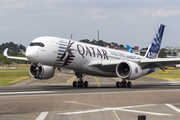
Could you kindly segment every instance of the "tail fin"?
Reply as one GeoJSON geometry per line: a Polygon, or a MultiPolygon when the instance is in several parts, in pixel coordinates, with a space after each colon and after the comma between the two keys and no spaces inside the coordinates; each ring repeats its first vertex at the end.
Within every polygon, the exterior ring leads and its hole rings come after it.
{"type": "Polygon", "coordinates": [[[153,59],[157,58],[159,53],[162,39],[165,26],[165,25],[160,24],[158,29],[153,39],[151,44],[150,44],[148,49],[145,55],[145,57],[152,59],[153,59]]]}
{"type": "Polygon", "coordinates": [[[133,51],[129,45],[126,45],[127,49],[128,52],[133,53],[133,51]]]}

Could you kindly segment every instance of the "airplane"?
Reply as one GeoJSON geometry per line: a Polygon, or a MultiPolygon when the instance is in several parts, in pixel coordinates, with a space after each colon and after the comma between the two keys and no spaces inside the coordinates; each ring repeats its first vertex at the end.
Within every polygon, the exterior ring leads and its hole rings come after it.
{"type": "Polygon", "coordinates": [[[8,53],[8,48],[5,49],[3,54],[8,58],[13,59],[26,60],[31,62],[29,70],[30,75],[35,78],[40,80],[52,78],[55,72],[55,68],[59,69],[64,68],[74,70],[75,74],[79,80],[73,82],[72,87],[88,87],[88,81],[83,81],[83,77],[86,75],[89,75],[105,77],[118,77],[122,79],[121,83],[120,81],[116,82],[116,87],[131,88],[132,86],[131,80],[133,80],[151,73],[159,69],[163,71],[165,70],[165,66],[172,65],[180,64],[180,58],[157,58],[159,53],[161,43],[165,26],[166,25],[160,24],[156,33],[150,45],[149,46],[145,56],[143,56],[132,53],[94,45],[57,37],[45,36],[39,37],[33,40],[27,48],[26,53],[25,52],[26,57],[20,57],[8,56],[7,51],[8,53]]]}

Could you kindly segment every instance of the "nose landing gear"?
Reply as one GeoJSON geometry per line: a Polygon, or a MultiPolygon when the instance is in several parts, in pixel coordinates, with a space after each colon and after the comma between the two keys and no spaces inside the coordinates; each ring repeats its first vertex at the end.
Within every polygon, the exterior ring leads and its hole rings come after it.
{"type": "Polygon", "coordinates": [[[34,71],[34,78],[41,79],[42,77],[42,65],[37,63],[38,64],[35,64],[33,65],[35,73],[34,71]]]}

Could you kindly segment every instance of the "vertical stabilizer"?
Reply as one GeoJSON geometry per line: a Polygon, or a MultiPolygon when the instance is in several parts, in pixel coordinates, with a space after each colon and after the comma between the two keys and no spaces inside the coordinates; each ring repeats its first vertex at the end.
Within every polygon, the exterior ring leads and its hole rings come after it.
{"type": "Polygon", "coordinates": [[[128,52],[133,53],[133,51],[129,45],[126,45],[127,49],[128,52]]]}
{"type": "Polygon", "coordinates": [[[158,29],[153,39],[151,44],[150,44],[148,49],[145,55],[145,57],[152,59],[153,59],[157,58],[159,53],[162,39],[165,26],[165,25],[160,24],[158,29]]]}

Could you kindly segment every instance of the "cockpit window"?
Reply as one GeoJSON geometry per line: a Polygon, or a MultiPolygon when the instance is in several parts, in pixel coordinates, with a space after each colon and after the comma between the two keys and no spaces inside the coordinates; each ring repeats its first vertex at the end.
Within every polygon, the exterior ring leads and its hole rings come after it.
{"type": "Polygon", "coordinates": [[[44,47],[44,44],[40,42],[36,42],[34,43],[30,43],[29,47],[30,46],[37,46],[44,47]]]}

